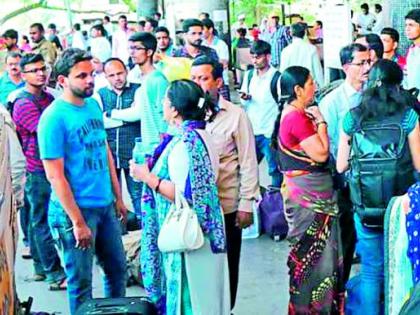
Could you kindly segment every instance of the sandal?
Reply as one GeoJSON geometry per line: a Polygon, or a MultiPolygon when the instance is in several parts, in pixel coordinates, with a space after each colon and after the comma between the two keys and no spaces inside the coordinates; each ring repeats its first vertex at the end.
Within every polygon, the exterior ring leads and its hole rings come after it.
{"type": "Polygon", "coordinates": [[[62,291],[67,289],[67,283],[65,278],[61,280],[50,284],[49,289],[51,291],[62,291]]]}
{"type": "Polygon", "coordinates": [[[46,275],[42,274],[35,274],[31,277],[27,277],[23,280],[25,281],[28,282],[40,282],[46,280],[46,275]]]}

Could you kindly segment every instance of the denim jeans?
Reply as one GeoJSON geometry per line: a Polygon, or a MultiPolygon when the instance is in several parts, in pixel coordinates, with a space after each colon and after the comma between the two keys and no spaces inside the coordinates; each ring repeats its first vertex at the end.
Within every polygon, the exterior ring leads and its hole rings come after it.
{"type": "Polygon", "coordinates": [[[26,247],[30,246],[29,245],[29,237],[28,232],[29,224],[30,204],[26,192],[24,195],[24,204],[20,209],[19,207],[20,224],[23,235],[23,242],[26,247]]]}
{"type": "Polygon", "coordinates": [[[51,188],[44,172],[35,172],[33,173],[27,172],[27,179],[25,188],[25,192],[30,206],[29,217],[28,232],[32,257],[36,274],[45,274],[49,283],[58,282],[65,278],[65,274],[60,261],[48,224],[48,205],[50,198],[51,188]]]}
{"type": "Polygon", "coordinates": [[[104,207],[86,208],[80,209],[85,221],[92,233],[92,243],[89,249],[83,250],[75,247],[76,241],[73,232],[73,226],[71,220],[59,203],[51,200],[49,208],[49,222],[54,239],[57,241],[58,246],[62,253],[67,277],[67,290],[69,301],[71,314],[75,314],[77,308],[87,300],[92,298],[92,268],[94,255],[96,255],[99,265],[103,268],[103,278],[105,297],[124,297],[126,285],[126,261],[121,236],[121,228],[112,205],[104,207]]]}
{"type": "Polygon", "coordinates": [[[374,315],[383,314],[383,307],[381,301],[384,290],[384,235],[382,231],[373,230],[363,226],[357,214],[354,214],[354,220],[357,238],[356,251],[361,256],[361,266],[359,292],[356,293],[361,305],[357,306],[358,314],[365,314],[374,315]]]}
{"type": "Polygon", "coordinates": [[[121,182],[121,174],[123,170],[125,178],[126,179],[127,189],[129,193],[134,210],[135,214],[139,217],[141,216],[141,209],[140,204],[141,206],[142,187],[142,183],[134,181],[130,174],[128,167],[123,169],[116,169],[118,180],[119,178],[120,184],[121,182]]]}
{"type": "Polygon", "coordinates": [[[259,164],[263,159],[265,157],[267,161],[269,173],[272,179],[272,186],[276,187],[280,187],[283,179],[281,172],[279,171],[276,159],[276,155],[275,151],[271,147],[271,139],[267,138],[263,135],[256,135],[255,138],[256,148],[257,160],[259,164]]]}

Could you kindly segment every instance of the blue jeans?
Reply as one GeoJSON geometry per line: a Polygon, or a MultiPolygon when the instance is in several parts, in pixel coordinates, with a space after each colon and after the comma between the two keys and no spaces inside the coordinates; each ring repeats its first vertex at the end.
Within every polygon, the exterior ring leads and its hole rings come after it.
{"type": "Polygon", "coordinates": [[[51,200],[49,208],[49,222],[53,236],[56,240],[59,248],[61,250],[64,261],[67,278],[67,290],[69,301],[71,314],[75,314],[77,308],[87,300],[92,299],[92,268],[94,255],[96,255],[99,264],[103,270],[103,278],[105,297],[124,297],[126,285],[126,261],[121,236],[121,228],[112,205],[104,207],[88,208],[84,208],[80,209],[85,220],[92,233],[92,243],[90,249],[84,250],[75,247],[76,241],[73,232],[73,226],[71,220],[59,203],[51,200]]]}
{"type": "Polygon", "coordinates": [[[255,138],[256,148],[257,160],[259,164],[263,159],[265,157],[267,161],[269,173],[272,179],[272,186],[276,187],[280,187],[283,179],[281,172],[279,171],[276,159],[276,155],[275,151],[271,147],[271,139],[267,138],[263,135],[256,135],[255,138]]]}
{"type": "Polygon", "coordinates": [[[382,231],[373,230],[363,226],[357,214],[354,214],[354,219],[357,238],[356,251],[361,256],[361,266],[359,292],[356,293],[361,304],[357,306],[358,314],[375,315],[383,313],[383,307],[381,301],[384,290],[384,235],[382,231]]]}
{"type": "Polygon", "coordinates": [[[40,275],[45,274],[49,283],[58,282],[65,278],[65,274],[61,264],[48,224],[48,205],[50,198],[51,188],[44,172],[34,173],[27,172],[25,191],[30,207],[29,216],[28,233],[32,258],[33,258],[35,273],[40,275]]]}
{"type": "Polygon", "coordinates": [[[29,226],[29,222],[30,204],[26,192],[24,195],[24,205],[19,209],[20,219],[20,224],[23,235],[23,242],[26,247],[30,246],[29,245],[29,236],[28,232],[29,226]]]}

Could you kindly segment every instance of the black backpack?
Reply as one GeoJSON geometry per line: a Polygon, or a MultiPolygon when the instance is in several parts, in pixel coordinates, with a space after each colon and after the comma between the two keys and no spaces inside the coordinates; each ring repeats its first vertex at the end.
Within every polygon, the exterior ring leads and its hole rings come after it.
{"type": "Polygon", "coordinates": [[[407,134],[400,124],[405,113],[395,115],[387,118],[386,122],[366,122],[360,123],[360,109],[356,108],[350,112],[356,120],[358,126],[356,131],[352,136],[349,179],[350,195],[354,208],[360,218],[363,225],[370,228],[382,228],[384,215],[388,204],[392,197],[406,193],[407,189],[414,183],[414,169],[407,139],[407,134]]]}
{"type": "MultiPolygon", "coordinates": [[[[279,98],[278,91],[277,87],[279,79],[281,75],[281,73],[280,72],[276,70],[275,74],[274,74],[270,83],[270,88],[271,94],[276,103],[279,103],[279,98]]],[[[247,83],[247,92],[249,95],[249,92],[251,80],[254,74],[254,68],[250,68],[252,69],[248,70],[247,83]]]]}

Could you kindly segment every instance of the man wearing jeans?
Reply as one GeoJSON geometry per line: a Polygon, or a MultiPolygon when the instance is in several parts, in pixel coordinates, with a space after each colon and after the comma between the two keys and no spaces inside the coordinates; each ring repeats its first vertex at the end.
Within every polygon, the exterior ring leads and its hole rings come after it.
{"type": "Polygon", "coordinates": [[[93,69],[91,58],[85,51],[78,49],[69,49],[64,51],[61,58],[55,65],[58,83],[63,87],[62,97],[54,101],[41,117],[38,130],[40,153],[49,180],[53,188],[49,209],[49,222],[51,230],[63,255],[68,284],[68,294],[70,302],[70,311],[73,315],[81,304],[92,297],[92,267],[94,253],[103,270],[104,280],[104,289],[106,297],[125,297],[126,273],[126,262],[121,237],[121,230],[118,218],[124,219],[127,210],[124,206],[111,152],[108,147],[101,110],[97,102],[91,98],[94,86],[93,69]]]}
{"type": "MultiPolygon", "coordinates": [[[[269,174],[272,179],[272,186],[280,187],[282,180],[282,176],[277,166],[275,154],[270,145],[275,122],[278,112],[277,100],[275,100],[272,91],[273,78],[278,70],[270,66],[271,50],[270,44],[260,40],[254,42],[251,48],[251,53],[254,69],[249,71],[245,74],[240,93],[241,101],[247,113],[252,125],[255,136],[257,159],[259,164],[265,156],[268,164],[269,174]]],[[[279,86],[280,79],[275,82],[275,89],[277,89],[277,95],[280,95],[279,86]]]]}
{"type": "Polygon", "coordinates": [[[18,94],[13,107],[13,119],[16,125],[17,132],[20,137],[24,154],[26,158],[27,179],[25,189],[25,193],[29,203],[29,217],[28,234],[34,265],[35,272],[33,280],[38,281],[47,280],[50,285],[50,290],[56,290],[65,289],[65,275],[60,263],[59,257],[54,246],[54,241],[49,230],[47,217],[51,188],[47,180],[42,162],[40,158],[37,139],[37,130],[41,114],[51,103],[54,99],[52,95],[44,91],[44,89],[47,79],[47,71],[44,59],[41,54],[27,54],[20,61],[20,65],[23,78],[26,83],[24,89],[18,94]]]}

